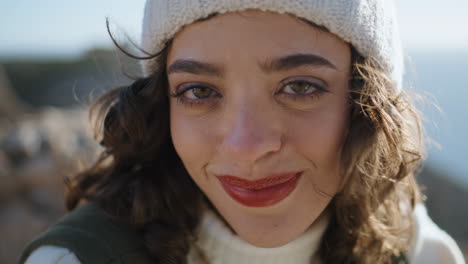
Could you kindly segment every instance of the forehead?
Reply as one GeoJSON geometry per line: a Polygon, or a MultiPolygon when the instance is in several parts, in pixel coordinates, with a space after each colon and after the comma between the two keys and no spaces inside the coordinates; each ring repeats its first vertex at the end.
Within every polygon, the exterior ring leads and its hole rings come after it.
{"type": "Polygon", "coordinates": [[[178,59],[192,59],[224,64],[242,60],[246,61],[253,60],[263,61],[273,57],[277,57],[297,53],[310,53],[325,57],[344,71],[349,66],[350,54],[349,44],[345,42],[333,34],[312,25],[291,15],[255,10],[216,15],[208,19],[191,24],[185,27],[175,36],[168,54],[168,65],[178,59]]]}

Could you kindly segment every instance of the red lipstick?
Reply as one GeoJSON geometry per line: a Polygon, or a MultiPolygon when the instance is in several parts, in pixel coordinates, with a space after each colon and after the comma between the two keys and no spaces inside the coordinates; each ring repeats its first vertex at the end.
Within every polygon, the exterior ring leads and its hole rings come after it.
{"type": "Polygon", "coordinates": [[[264,207],[273,205],[284,199],[296,188],[298,181],[303,172],[294,172],[292,173],[276,174],[254,181],[247,180],[231,175],[220,175],[218,178],[222,186],[228,195],[238,202],[246,206],[253,207],[264,207]]]}

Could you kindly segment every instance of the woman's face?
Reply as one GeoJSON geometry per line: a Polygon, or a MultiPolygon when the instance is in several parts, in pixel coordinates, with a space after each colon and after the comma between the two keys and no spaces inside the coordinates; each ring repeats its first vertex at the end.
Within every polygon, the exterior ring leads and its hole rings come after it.
{"type": "Polygon", "coordinates": [[[346,135],[349,111],[348,96],[349,91],[350,49],[348,44],[331,34],[289,15],[249,10],[244,12],[223,14],[188,26],[176,35],[168,54],[167,69],[170,93],[174,95],[170,101],[171,135],[177,152],[192,178],[236,233],[245,241],[258,247],[277,247],[292,241],[308,229],[325,209],[340,187],[341,182],[340,163],[341,148],[346,135]]]}

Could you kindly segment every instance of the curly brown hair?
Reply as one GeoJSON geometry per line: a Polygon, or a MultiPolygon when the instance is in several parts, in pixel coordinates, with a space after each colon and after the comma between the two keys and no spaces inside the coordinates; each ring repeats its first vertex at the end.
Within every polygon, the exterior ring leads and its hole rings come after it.
{"type": "MultiPolygon", "coordinates": [[[[203,204],[210,203],[188,174],[174,148],[169,131],[169,106],[168,83],[165,69],[167,53],[170,43],[153,58],[158,66],[150,77],[138,79],[129,86],[117,88],[109,91],[96,100],[90,112],[96,135],[104,149],[94,164],[68,181],[68,191],[66,195],[66,205],[69,210],[76,208],[80,201],[93,201],[117,221],[130,226],[139,232],[148,250],[157,263],[186,263],[186,256],[196,237],[195,231],[200,219],[203,204]]],[[[324,263],[387,263],[407,251],[411,237],[412,221],[412,210],[421,197],[414,175],[423,156],[423,139],[419,116],[407,93],[397,91],[388,76],[375,59],[362,57],[352,48],[352,72],[350,79],[351,120],[342,155],[345,180],[341,190],[327,207],[331,213],[330,222],[321,243],[320,254],[324,263]]]]}
{"type": "Polygon", "coordinates": [[[323,239],[320,252],[325,263],[390,263],[408,250],[412,232],[412,214],[415,204],[423,199],[415,179],[415,175],[419,169],[424,156],[424,139],[420,116],[409,93],[396,91],[394,84],[383,70],[378,61],[372,58],[365,58],[353,50],[352,54],[352,72],[350,81],[352,109],[349,131],[343,149],[342,159],[345,169],[345,183],[342,189],[333,199],[330,206],[333,216],[323,239]]]}

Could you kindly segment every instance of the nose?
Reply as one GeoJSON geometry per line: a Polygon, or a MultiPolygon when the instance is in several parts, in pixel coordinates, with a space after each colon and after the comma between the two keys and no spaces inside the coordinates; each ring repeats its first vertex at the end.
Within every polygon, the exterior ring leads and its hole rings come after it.
{"type": "Polygon", "coordinates": [[[257,161],[267,156],[280,150],[282,143],[282,131],[280,121],[273,111],[264,105],[253,102],[247,102],[245,101],[241,103],[229,108],[224,116],[224,133],[220,150],[229,158],[236,162],[247,162],[252,164],[257,161]]]}

